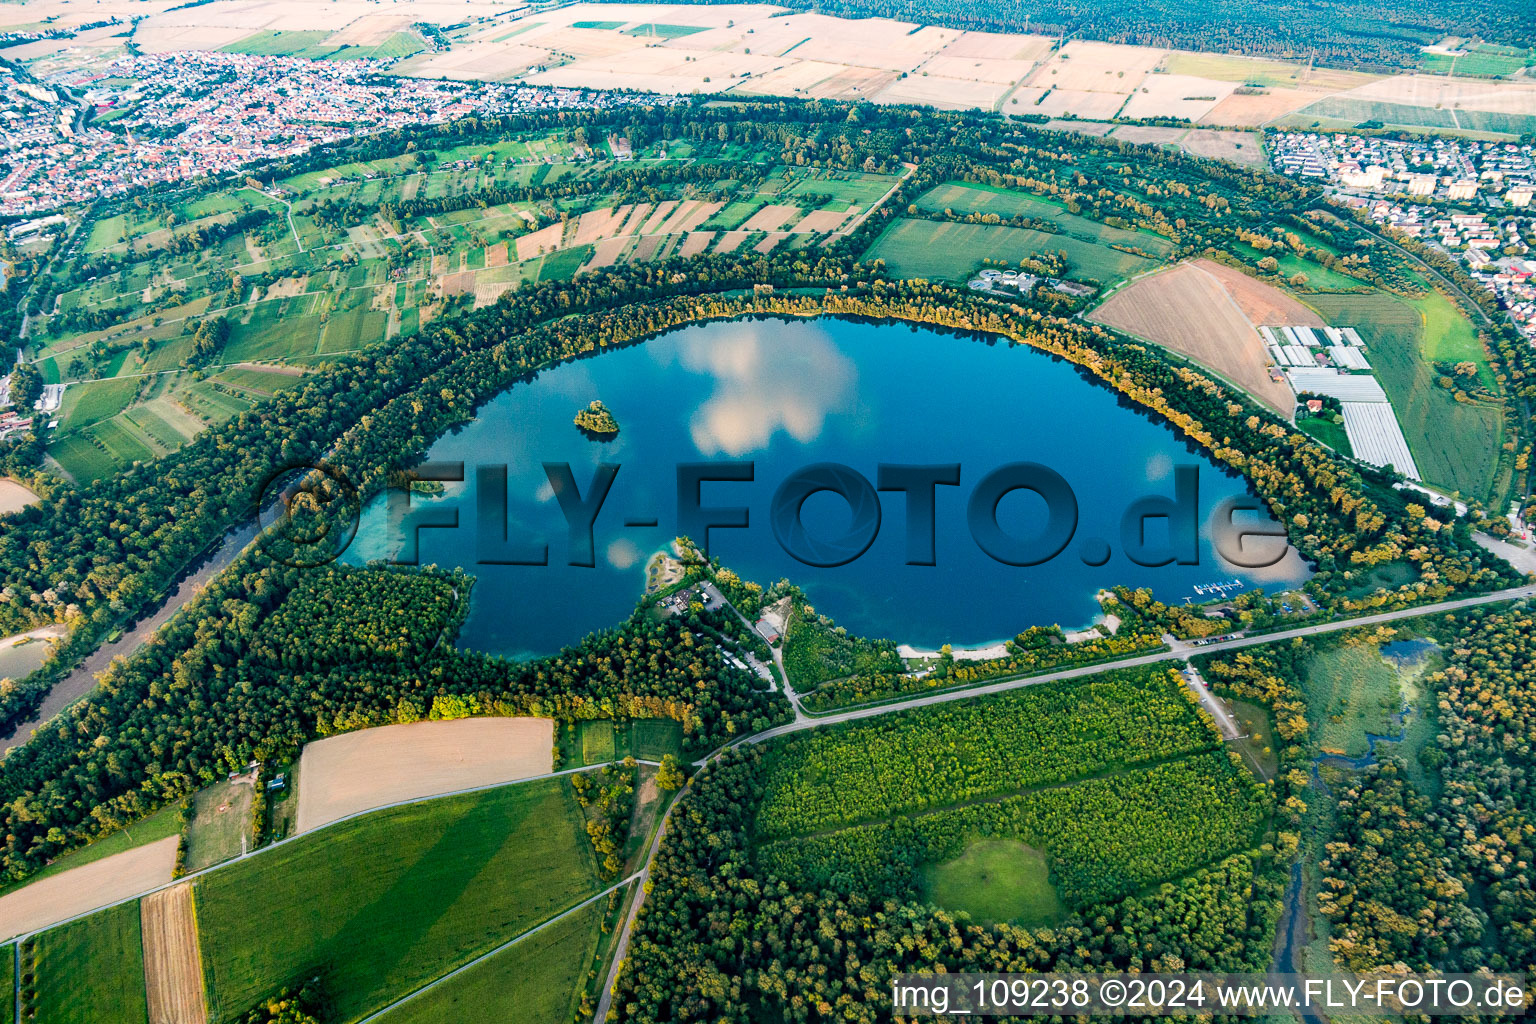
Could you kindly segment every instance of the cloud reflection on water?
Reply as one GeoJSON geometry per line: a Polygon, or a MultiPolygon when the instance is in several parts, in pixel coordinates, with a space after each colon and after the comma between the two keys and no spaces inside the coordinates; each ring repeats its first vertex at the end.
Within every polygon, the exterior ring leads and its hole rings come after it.
{"type": "Polygon", "coordinates": [[[689,424],[695,448],[704,456],[723,455],[737,457],[765,448],[780,429],[802,444],[818,438],[829,413],[849,410],[854,403],[858,373],[854,363],[840,351],[829,336],[819,332],[798,337],[794,346],[775,346],[772,333],[783,326],[769,322],[734,324],[726,335],[701,334],[680,337],[677,354],[680,364],[690,371],[714,378],[713,393],[697,407],[689,424]]]}

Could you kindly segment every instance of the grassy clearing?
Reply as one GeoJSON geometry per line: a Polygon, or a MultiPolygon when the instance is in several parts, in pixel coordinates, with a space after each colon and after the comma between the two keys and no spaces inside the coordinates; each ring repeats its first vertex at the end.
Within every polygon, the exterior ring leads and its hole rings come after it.
{"type": "Polygon", "coordinates": [[[1021,228],[899,219],[888,228],[865,255],[865,259],[882,258],[892,272],[902,277],[957,281],[966,278],[986,259],[1011,262],[1043,252],[1064,251],[1071,264],[1070,277],[1094,280],[1105,286],[1157,266],[1157,261],[1068,236],[1021,228]]]}
{"type": "Polygon", "coordinates": [[[640,719],[627,722],[599,719],[579,722],[576,728],[576,750],[585,765],[606,764],[630,756],[649,761],[658,761],[667,754],[681,756],[682,740],[681,724],[671,719],[640,719]]]}
{"type": "Polygon", "coordinates": [[[200,929],[209,987],[218,1020],[241,1013],[263,995],[301,979],[320,975],[336,1022],[354,1021],[576,903],[599,889],[592,852],[568,780],[552,779],[387,810],[302,838],[261,858],[236,863],[197,882],[200,929]]]}
{"type": "Polygon", "coordinates": [[[1356,326],[1368,346],[1368,357],[1397,414],[1414,459],[1426,481],[1477,499],[1487,497],[1493,482],[1503,430],[1503,409],[1495,405],[1456,402],[1452,394],[1438,386],[1433,360],[1471,354],[1466,343],[1472,328],[1449,301],[1427,297],[1414,303],[1381,293],[1353,295],[1315,295],[1308,299],[1331,323],[1356,326]]]}
{"type": "Polygon", "coordinates": [[[606,903],[600,900],[530,936],[502,952],[382,1017],[383,1024],[460,1024],[467,1021],[515,1021],[531,1024],[568,1024],[575,1015],[577,1001],[601,939],[600,927],[606,903]]]}
{"type": "Polygon", "coordinates": [[[1307,663],[1302,683],[1319,744],[1323,750],[1351,757],[1365,756],[1369,749],[1367,734],[1394,735],[1398,732],[1391,717],[1403,709],[1404,696],[1397,669],[1383,658],[1375,645],[1333,647],[1317,651],[1307,663]]]}
{"type": "Polygon", "coordinates": [[[1259,767],[1264,778],[1272,778],[1278,769],[1278,749],[1269,712],[1265,706],[1254,703],[1224,698],[1232,710],[1234,716],[1247,737],[1233,742],[1233,746],[1241,750],[1259,767]]]}
{"type": "Polygon", "coordinates": [[[193,872],[239,856],[246,849],[249,842],[252,804],[254,791],[251,785],[221,782],[195,793],[187,840],[186,871],[193,872]]]}
{"type": "Polygon", "coordinates": [[[1335,423],[1328,417],[1309,417],[1298,420],[1297,427],[1303,432],[1313,437],[1344,455],[1349,456],[1353,454],[1344,425],[1335,423]]]}
{"type": "Polygon", "coordinates": [[[947,909],[966,912],[982,922],[1010,922],[1027,926],[1051,925],[1066,915],[1066,908],[1049,881],[1049,867],[1044,853],[1016,840],[980,840],[970,844],[961,856],[947,863],[927,866],[923,872],[922,892],[925,899],[947,909]]]}
{"type": "Polygon", "coordinates": [[[146,1024],[148,1013],[145,994],[139,905],[135,900],[41,934],[35,941],[37,997],[22,1009],[24,1019],[50,1024],[146,1024]]]}
{"type": "Polygon", "coordinates": [[[69,431],[112,417],[123,411],[133,399],[141,382],[134,378],[113,379],[83,382],[66,387],[59,415],[62,430],[69,431]]]}

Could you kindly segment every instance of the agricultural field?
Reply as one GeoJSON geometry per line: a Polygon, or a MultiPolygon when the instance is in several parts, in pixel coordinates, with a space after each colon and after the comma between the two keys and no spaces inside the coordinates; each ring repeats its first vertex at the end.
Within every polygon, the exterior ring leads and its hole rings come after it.
{"type": "Polygon", "coordinates": [[[203,975],[195,913],[190,883],[184,883],[146,896],[139,902],[145,992],[150,1022],[176,1022],[180,1024],[206,1024],[208,1019],[203,986],[203,975]]]}
{"type": "Polygon", "coordinates": [[[806,889],[852,884],[859,891],[899,898],[921,897],[987,921],[1049,923],[1073,909],[1124,896],[1256,844],[1268,815],[1265,790],[1220,744],[1210,724],[1192,708],[1178,679],[1156,668],[1099,675],[1081,682],[1042,685],[1002,696],[926,708],[792,738],[771,749],[763,801],[757,810],[758,859],[768,870],[806,889]]]}
{"type": "Polygon", "coordinates": [[[1233,273],[1230,278],[1211,271],[1217,265],[1203,260],[1177,266],[1137,280],[1116,292],[1089,315],[1093,320],[1159,344],[1192,359],[1247,391],[1281,415],[1289,418],[1294,406],[1294,395],[1286,382],[1273,380],[1268,368],[1269,360],[1261,337],[1228,286],[1243,294],[1249,305],[1275,305],[1264,297],[1248,298],[1266,290],[1284,296],[1275,288],[1233,273]]]}
{"type": "Polygon", "coordinates": [[[35,973],[32,999],[23,999],[22,1018],[52,1024],[143,1024],[147,1019],[139,904],[131,901],[43,933],[23,946],[22,971],[35,973]]]}
{"type": "Polygon", "coordinates": [[[576,1013],[577,1004],[604,935],[600,931],[607,905],[601,899],[543,928],[501,952],[380,1018],[380,1024],[460,1024],[467,1021],[514,1020],[531,1024],[568,1024],[576,1013]]]}
{"type": "Polygon", "coordinates": [[[1157,267],[1158,261],[1066,235],[1014,227],[899,218],[893,222],[866,253],[866,258],[884,260],[889,270],[897,276],[959,282],[969,277],[985,260],[1013,265],[1019,260],[1042,252],[1064,252],[1070,265],[1067,276],[1075,280],[1089,280],[1106,286],[1157,267]]]}
{"type": "MultiPolygon", "coordinates": [[[[253,187],[173,193],[153,203],[104,207],[86,227],[81,252],[51,268],[48,311],[28,331],[45,382],[67,384],[48,452],[58,467],[81,485],[175,451],[209,425],[221,423],[299,381],[303,370],[413,332],[448,310],[490,304],[506,293],[626,263],[737,248],[813,245],[851,227],[894,187],[895,175],[749,162],[751,176],[653,188],[643,203],[581,180],[604,180],[618,167],[605,140],[581,146],[566,133],[543,132],[303,171],[253,187]],[[559,199],[481,202],[556,181],[576,186],[559,199]]],[[[298,30],[258,33],[230,44],[241,52],[304,52],[338,45],[328,32],[298,30]]],[[[702,156],[692,141],[659,139],[634,154],[647,163],[740,160],[747,155],[725,149],[702,156]]],[[[343,46],[390,46],[388,37],[343,46]]]]}
{"type": "Polygon", "coordinates": [[[1358,295],[1315,295],[1308,299],[1333,324],[1356,326],[1367,345],[1367,357],[1392,404],[1416,464],[1427,482],[1481,500],[1489,496],[1497,466],[1497,455],[1503,434],[1503,409],[1490,402],[1459,402],[1437,383],[1436,360],[1467,360],[1478,364],[1480,378],[1488,380],[1487,358],[1464,316],[1448,300],[1434,292],[1419,300],[1408,300],[1378,292],[1358,295]]]}
{"type": "Polygon", "coordinates": [[[637,719],[625,721],[596,719],[583,721],[562,727],[562,732],[569,732],[569,737],[562,740],[567,755],[563,760],[568,764],[587,766],[608,764],[632,756],[641,760],[658,761],[667,754],[682,756],[682,730],[680,724],[670,719],[637,719]]]}
{"type": "Polygon", "coordinates": [[[1168,672],[1157,669],[1105,673],[1080,682],[1044,685],[992,698],[957,703],[828,730],[779,745],[758,820],[759,833],[767,838],[803,834],[1064,781],[1088,774],[1211,749],[1218,743],[1215,732],[1190,708],[1181,684],[1168,672]],[[915,750],[924,751],[921,765],[911,758],[915,750]]]}
{"type": "Polygon", "coordinates": [[[1174,247],[1170,240],[1154,233],[1113,227],[1069,213],[1063,205],[1026,193],[977,185],[952,183],[935,187],[917,200],[916,205],[921,209],[933,211],[951,211],[957,214],[994,214],[1002,218],[1024,217],[1051,222],[1064,235],[1095,244],[1139,249],[1152,256],[1167,257],[1174,247]]]}
{"type": "Polygon", "coordinates": [[[314,837],[301,837],[259,858],[239,862],[198,879],[195,894],[212,1019],[226,1020],[309,971],[323,970],[335,1022],[353,1022],[595,894],[600,888],[593,851],[569,781],[561,777],[395,808],[338,825],[314,837]]]}
{"type": "Polygon", "coordinates": [[[27,883],[0,897],[0,939],[7,939],[56,924],[171,881],[175,865],[179,837],[174,834],[61,870],[39,879],[29,879],[27,883]]]}
{"type": "Polygon", "coordinates": [[[360,730],[308,743],[300,760],[302,781],[295,829],[303,833],[352,814],[401,800],[416,799],[537,776],[551,771],[553,723],[551,719],[490,717],[418,722],[360,730]]]}
{"type": "Polygon", "coordinates": [[[1484,43],[1460,53],[1425,51],[1421,64],[1423,71],[1440,74],[1479,77],[1501,77],[1515,74],[1524,68],[1536,65],[1536,51],[1484,43]]]}

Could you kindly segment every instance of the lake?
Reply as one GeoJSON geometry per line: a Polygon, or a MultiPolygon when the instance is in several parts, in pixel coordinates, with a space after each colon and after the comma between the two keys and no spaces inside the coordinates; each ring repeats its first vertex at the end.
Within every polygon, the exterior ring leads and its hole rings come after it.
{"type": "MultiPolygon", "coordinates": [[[[1171,431],[1060,360],[1024,346],[904,325],[823,318],[810,321],[767,319],[712,323],[673,331],[640,345],[553,368],[487,402],[474,422],[436,442],[429,459],[465,463],[468,481],[446,484],[442,496],[412,496],[412,508],[458,511],[459,528],[418,530],[420,563],[462,567],[479,577],[460,645],[516,657],[545,655],[626,617],[644,590],[644,561],[679,533],[677,463],[752,461],[753,481],[703,483],[702,505],[748,508],[749,527],[711,530],[709,551],[748,580],[795,580],[820,611],[854,632],[926,647],[988,643],[1037,624],[1086,625],[1097,613],[1096,591],[1117,584],[1150,587],[1162,601],[1207,600],[1220,586],[1286,588],[1306,579],[1307,567],[1293,552],[1268,570],[1239,570],[1218,558],[1213,538],[1218,502],[1251,493],[1243,479],[1222,470],[1171,431]],[[934,565],[908,565],[907,494],[881,493],[879,534],[859,558],[838,567],[805,566],[782,547],[768,519],[776,488],[790,475],[817,463],[841,463],[876,483],[880,464],[960,464],[960,485],[935,488],[934,565]],[[967,525],[968,501],[978,482],[1002,465],[1037,462],[1063,476],[1076,498],[1079,520],[1073,540],[1057,558],[1032,568],[1002,564],[980,548],[967,525]],[[1175,467],[1194,467],[1198,477],[1199,565],[1136,565],[1120,550],[1121,516],[1137,497],[1174,494],[1175,467]],[[506,465],[508,540],[547,545],[549,566],[476,565],[477,465],[506,465]],[[580,495],[589,496],[599,462],[620,466],[594,524],[594,567],[568,566],[567,527],[543,463],[568,463],[580,495]],[[591,440],[572,421],[592,400],[601,400],[620,425],[615,440],[591,440]],[[1113,549],[1106,563],[1094,567],[1092,550],[1100,537],[1113,549]]],[[[1046,525],[1046,503],[1030,491],[1014,491],[995,503],[997,524],[1010,536],[1033,537],[1046,525]]],[[[381,495],[366,508],[347,562],[393,557],[397,550],[381,495]]],[[[801,522],[812,540],[848,532],[854,516],[844,498],[824,490],[803,501],[801,522]]],[[[1167,519],[1150,519],[1145,538],[1154,548],[1167,545],[1167,519]]]]}

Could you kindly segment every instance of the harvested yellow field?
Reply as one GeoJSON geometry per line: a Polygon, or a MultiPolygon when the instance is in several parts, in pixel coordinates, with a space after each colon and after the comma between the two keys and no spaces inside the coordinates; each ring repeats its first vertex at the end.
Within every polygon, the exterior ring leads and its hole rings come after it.
{"type": "Polygon", "coordinates": [[[852,204],[844,211],[828,210],[820,210],[809,213],[795,224],[791,230],[795,232],[824,232],[837,230],[859,208],[852,204]]]}
{"type": "Polygon", "coordinates": [[[558,222],[536,231],[520,236],[515,240],[518,261],[525,261],[533,258],[545,251],[551,251],[560,247],[564,226],[558,222]]]}
{"type": "Polygon", "coordinates": [[[722,232],[713,250],[718,253],[732,253],[753,233],[745,230],[735,230],[722,232]]]}
{"type": "Polygon", "coordinates": [[[1198,260],[1194,265],[1221,282],[1251,323],[1258,325],[1323,327],[1326,323],[1319,313],[1292,296],[1270,285],[1256,280],[1237,270],[1209,260],[1198,260]]]}
{"type": "Polygon", "coordinates": [[[805,92],[812,97],[828,99],[870,99],[897,80],[899,76],[898,72],[866,67],[849,67],[840,70],[830,78],[824,80],[805,92]]]}
{"type": "Polygon", "coordinates": [[[657,204],[652,212],[640,229],[639,234],[652,234],[661,230],[661,226],[668,218],[678,205],[676,201],[665,201],[657,204]]]}
{"type": "Polygon", "coordinates": [[[738,85],[735,91],[746,91],[766,95],[793,95],[807,93],[821,83],[830,79],[842,70],[842,65],[817,61],[797,60],[766,74],[755,76],[749,81],[750,85],[738,85]]]}
{"type": "Polygon", "coordinates": [[[180,837],[171,836],[42,879],[0,898],[0,941],[35,931],[124,900],[171,882],[180,837]]]}
{"type": "Polygon", "coordinates": [[[32,491],[16,481],[0,477],[0,515],[17,511],[28,506],[39,503],[41,499],[32,491]]]}
{"type": "Polygon", "coordinates": [[[358,46],[377,46],[398,32],[409,30],[415,18],[407,15],[378,15],[363,16],[346,25],[325,40],[327,46],[353,45],[358,46]]]}
{"type": "Polygon", "coordinates": [[[961,57],[951,56],[945,51],[924,64],[918,77],[928,76],[1007,85],[1015,84],[1027,77],[1037,65],[1033,60],[1006,60],[975,57],[961,57]]]}
{"type": "MultiPolygon", "coordinates": [[[[1127,100],[1126,94],[1111,92],[1088,92],[1068,90],[1057,88],[1044,95],[1039,101],[1028,107],[1028,112],[1038,113],[1053,117],[1074,114],[1079,117],[1097,119],[1108,119],[1114,117],[1127,100]]],[[[1028,102],[1021,99],[1021,107],[1028,102]]]]}
{"type": "Polygon", "coordinates": [[[628,215],[613,233],[616,236],[621,236],[638,234],[640,227],[648,217],[652,204],[637,204],[628,208],[628,215]]]}
{"type": "Polygon", "coordinates": [[[769,253],[785,239],[789,237],[788,232],[772,232],[754,246],[754,250],[760,253],[769,253]]]}
{"type": "Polygon", "coordinates": [[[688,257],[704,252],[715,237],[715,233],[710,231],[694,231],[689,233],[683,242],[679,250],[679,256],[688,257]]]}
{"type": "Polygon", "coordinates": [[[878,103],[903,103],[932,106],[939,109],[996,109],[1003,98],[1012,88],[1010,84],[942,77],[931,75],[910,77],[894,81],[875,98],[878,103]]]}
{"type": "Polygon", "coordinates": [[[449,721],[421,722],[363,730],[309,743],[301,756],[297,832],[307,831],[356,813],[396,803],[542,775],[551,771],[554,733],[552,719],[528,718],[474,718],[449,721]]]}
{"type": "Polygon", "coordinates": [[[1376,101],[1435,108],[1467,109],[1494,112],[1529,114],[1536,111],[1536,82],[1495,81],[1423,75],[1403,75],[1378,80],[1340,95],[1340,98],[1376,101]]]}
{"type": "Polygon", "coordinates": [[[1237,127],[1257,127],[1307,106],[1326,94],[1298,89],[1270,88],[1257,95],[1230,94],[1201,119],[1201,123],[1237,127]]]}
{"type": "Polygon", "coordinates": [[[1054,39],[1044,36],[972,31],[967,31],[943,49],[942,55],[951,58],[977,58],[1010,61],[1023,61],[1036,62],[1046,59],[1052,51],[1054,39]]]}
{"type": "Polygon", "coordinates": [[[628,236],[603,238],[595,244],[593,257],[582,268],[586,270],[609,266],[619,261],[624,252],[632,241],[632,237],[628,236]]]}
{"type": "Polygon", "coordinates": [[[621,207],[616,210],[612,208],[593,210],[583,214],[579,217],[575,241],[577,245],[592,244],[603,238],[608,237],[628,213],[628,207],[621,207]]]}
{"type": "Polygon", "coordinates": [[[191,884],[181,884],[145,897],[140,904],[145,984],[149,1024],[207,1024],[208,1017],[204,994],[203,975],[191,884]]]}
{"type": "Polygon", "coordinates": [[[1145,77],[1122,112],[1124,117],[1137,118],[1177,117],[1194,121],[1204,116],[1238,87],[1232,83],[1181,75],[1153,74],[1145,77]]]}
{"type": "Polygon", "coordinates": [[[781,229],[790,219],[799,216],[799,208],[793,205],[783,204],[769,204],[758,210],[740,226],[740,230],[748,232],[757,231],[775,231],[781,229]]]}
{"type": "Polygon", "coordinates": [[[1219,279],[1197,264],[1182,264],[1139,279],[1116,292],[1090,315],[1091,319],[1161,345],[1189,357],[1242,388],[1287,418],[1293,412],[1294,398],[1287,383],[1271,379],[1268,356],[1257,330],[1219,279]]]}
{"type": "Polygon", "coordinates": [[[1074,40],[1048,61],[1029,83],[1038,86],[1053,85],[1060,89],[1094,92],[1111,92],[1128,93],[1140,84],[1143,77],[1162,61],[1166,51],[1154,48],[1074,40]]]}
{"type": "Polygon", "coordinates": [[[629,257],[630,261],[636,263],[648,261],[655,257],[665,241],[667,236],[655,234],[641,236],[638,240],[633,251],[629,257]]]}
{"type": "Polygon", "coordinates": [[[134,42],[143,52],[154,53],[179,51],[218,50],[250,34],[246,28],[240,26],[176,25],[157,18],[139,26],[134,36],[134,42]]]}

